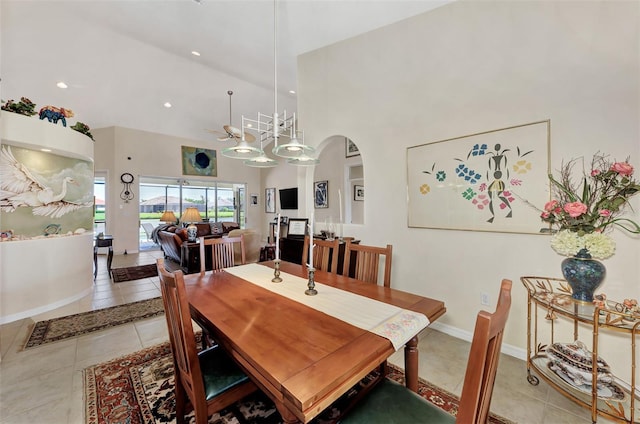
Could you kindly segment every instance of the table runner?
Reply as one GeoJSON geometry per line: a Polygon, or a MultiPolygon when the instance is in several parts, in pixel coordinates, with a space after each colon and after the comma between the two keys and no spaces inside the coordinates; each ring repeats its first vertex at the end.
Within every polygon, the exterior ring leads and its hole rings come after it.
{"type": "Polygon", "coordinates": [[[317,296],[309,296],[304,294],[308,281],[307,279],[281,272],[280,277],[284,280],[280,283],[271,282],[274,272],[272,268],[258,264],[248,264],[224,269],[229,273],[268,290],[327,314],[357,327],[374,333],[390,340],[397,351],[429,324],[429,319],[423,314],[401,308],[320,283],[316,281],[317,296]]]}

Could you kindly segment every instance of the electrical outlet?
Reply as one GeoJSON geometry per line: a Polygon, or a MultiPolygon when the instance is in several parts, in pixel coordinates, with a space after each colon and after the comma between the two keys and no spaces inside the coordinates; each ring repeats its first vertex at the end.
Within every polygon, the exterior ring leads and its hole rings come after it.
{"type": "Polygon", "coordinates": [[[490,304],[489,297],[488,293],[482,292],[481,293],[481,304],[485,306],[489,306],[490,304]]]}

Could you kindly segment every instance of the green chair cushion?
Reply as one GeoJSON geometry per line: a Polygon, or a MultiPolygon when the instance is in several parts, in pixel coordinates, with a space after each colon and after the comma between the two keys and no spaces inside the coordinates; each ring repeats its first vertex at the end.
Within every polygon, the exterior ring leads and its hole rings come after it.
{"type": "Polygon", "coordinates": [[[435,406],[417,394],[403,386],[389,379],[385,378],[360,402],[346,416],[340,423],[345,424],[415,424],[426,423],[433,424],[446,423],[451,424],[455,423],[455,417],[435,406]]]}
{"type": "Polygon", "coordinates": [[[229,389],[247,381],[248,377],[226,353],[218,345],[203,351],[198,354],[203,377],[206,400],[208,401],[229,389]]]}

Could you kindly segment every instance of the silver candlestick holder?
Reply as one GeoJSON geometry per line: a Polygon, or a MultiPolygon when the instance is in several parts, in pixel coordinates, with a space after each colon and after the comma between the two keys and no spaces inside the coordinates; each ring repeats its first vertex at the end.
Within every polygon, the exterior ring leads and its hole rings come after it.
{"type": "Polygon", "coordinates": [[[309,289],[305,290],[305,294],[311,296],[315,295],[319,292],[315,289],[315,283],[314,278],[315,268],[309,266],[308,271],[308,288],[309,289]]]}
{"type": "Polygon", "coordinates": [[[279,259],[275,259],[274,262],[274,277],[271,281],[275,283],[279,283],[283,281],[281,277],[280,276],[280,266],[281,260],[279,259]]]}

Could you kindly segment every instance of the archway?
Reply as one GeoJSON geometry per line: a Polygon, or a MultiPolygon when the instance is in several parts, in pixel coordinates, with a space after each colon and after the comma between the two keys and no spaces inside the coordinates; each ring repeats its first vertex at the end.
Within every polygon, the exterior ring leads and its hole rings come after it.
{"type": "Polygon", "coordinates": [[[330,224],[364,224],[364,167],[362,158],[355,142],[346,136],[336,135],[328,138],[319,145],[319,156],[320,162],[315,168],[313,176],[313,189],[326,187],[326,202],[322,202],[322,195],[314,201],[314,211],[316,222],[330,224]]]}

